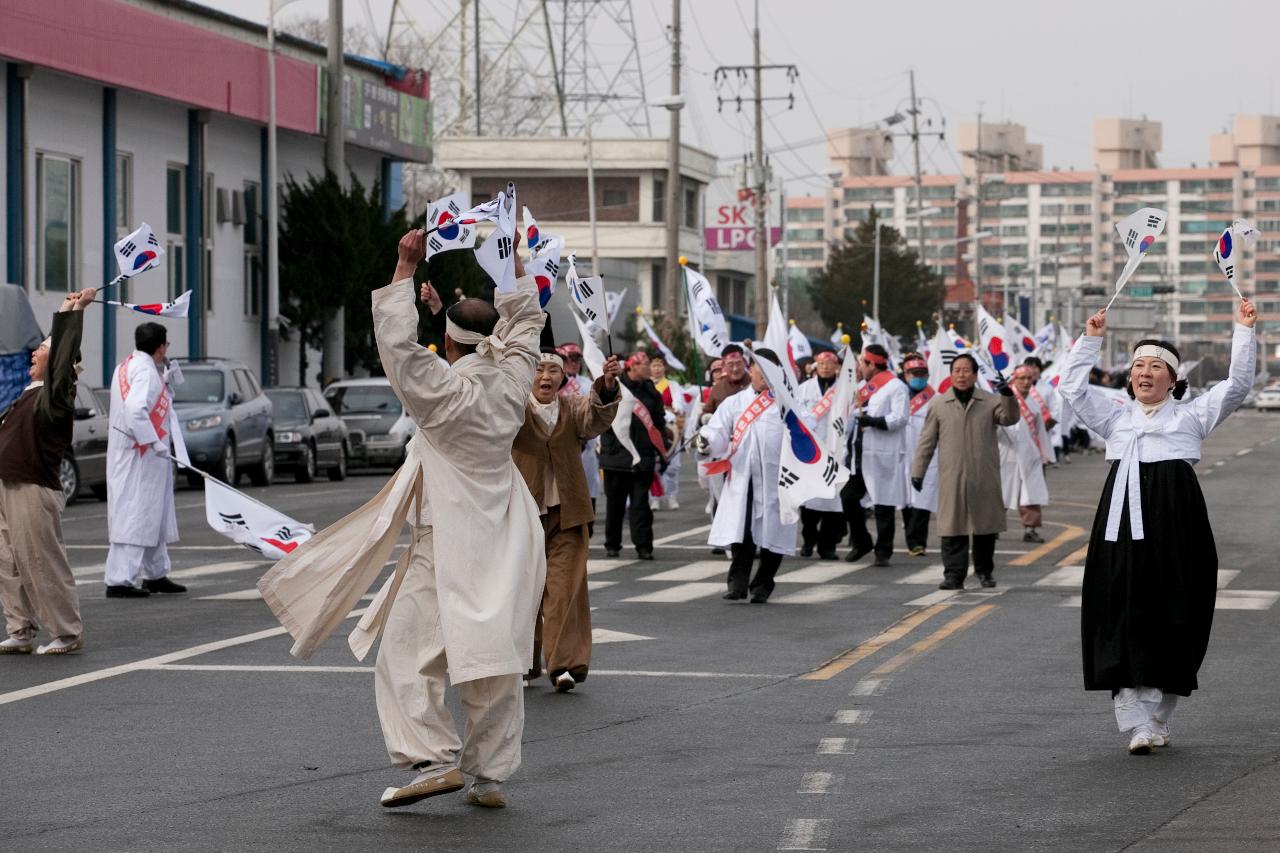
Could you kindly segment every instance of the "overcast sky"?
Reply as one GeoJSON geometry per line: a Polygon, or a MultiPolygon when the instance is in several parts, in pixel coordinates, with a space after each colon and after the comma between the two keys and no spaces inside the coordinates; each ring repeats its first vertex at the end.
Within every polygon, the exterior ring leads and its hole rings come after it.
{"type": "MultiPolygon", "coordinates": [[[[1276,113],[1275,33],[1280,29],[1280,4],[1223,0],[1211,4],[1174,0],[1137,6],[1108,0],[1057,2],[1012,0],[760,0],[761,49],[766,62],[795,64],[801,73],[793,111],[779,103],[769,104],[765,147],[797,146],[773,155],[774,169],[787,177],[789,195],[819,190],[829,169],[821,142],[810,144],[824,129],[866,124],[894,112],[908,97],[907,69],[914,67],[927,114],[943,116],[951,129],[983,112],[985,120],[1024,123],[1029,142],[1043,144],[1045,167],[1090,168],[1092,120],[1098,117],[1146,117],[1164,122],[1163,166],[1206,164],[1209,135],[1229,127],[1234,113],[1276,113]]],[[[685,88],[692,100],[684,125],[686,140],[723,156],[750,149],[750,112],[717,114],[712,72],[717,65],[750,63],[753,0],[684,0],[685,88]]],[[[670,23],[670,0],[632,0],[650,99],[669,91],[669,56],[664,28],[670,23]]],[[[402,0],[423,29],[437,29],[456,8],[456,0],[402,0]]],[[[929,139],[922,146],[924,168],[930,172],[955,172],[960,167],[952,143],[929,139]]],[[[370,17],[384,33],[391,0],[346,0],[347,25],[370,17]]],[[[268,0],[206,0],[210,6],[263,22],[268,0]]],[[[281,21],[327,15],[327,0],[298,0],[281,13],[281,21]]],[[[514,16],[516,0],[481,0],[502,21],[514,16]]],[[[766,94],[784,95],[791,89],[781,74],[766,76],[766,94]]],[[[899,144],[892,171],[906,174],[911,164],[909,146],[899,144]]],[[[655,132],[665,127],[665,110],[652,111],[655,132]]]]}

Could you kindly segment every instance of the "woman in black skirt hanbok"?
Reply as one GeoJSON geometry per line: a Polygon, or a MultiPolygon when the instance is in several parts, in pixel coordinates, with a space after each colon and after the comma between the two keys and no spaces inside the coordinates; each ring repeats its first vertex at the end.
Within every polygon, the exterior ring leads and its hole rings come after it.
{"type": "Polygon", "coordinates": [[[1197,673],[1207,650],[1217,591],[1217,554],[1203,496],[1192,466],[1199,461],[1204,437],[1242,403],[1254,380],[1256,308],[1244,298],[1236,310],[1229,378],[1190,402],[1180,402],[1187,384],[1177,379],[1180,355],[1169,342],[1142,340],[1134,350],[1127,388],[1128,403],[1088,386],[1089,374],[1102,347],[1106,311],[1095,313],[1064,363],[1059,392],[1084,424],[1106,439],[1106,457],[1112,464],[1092,530],[1085,567],[1082,612],[1083,669],[1086,690],[1111,690],[1120,731],[1132,733],[1128,752],[1143,755],[1170,742],[1168,722],[1179,696],[1189,696],[1197,686],[1197,673]]]}

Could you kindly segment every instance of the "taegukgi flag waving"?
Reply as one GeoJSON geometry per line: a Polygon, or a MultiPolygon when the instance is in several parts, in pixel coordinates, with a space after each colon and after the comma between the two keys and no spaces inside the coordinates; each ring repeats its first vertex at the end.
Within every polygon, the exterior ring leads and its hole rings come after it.
{"type": "Polygon", "coordinates": [[[645,335],[649,340],[662,354],[667,364],[674,370],[685,370],[684,365],[661,339],[646,318],[641,309],[637,308],[637,315],[643,331],[645,335]]]}
{"type": "Polygon", "coordinates": [[[139,228],[114,244],[114,252],[119,270],[119,279],[126,279],[145,271],[160,266],[160,260],[166,253],[148,223],[143,222],[139,228]]]}
{"type": "Polygon", "coordinates": [[[308,540],[314,532],[313,525],[300,523],[253,499],[215,478],[207,477],[205,483],[206,520],[213,529],[236,542],[271,559],[280,559],[308,540]]]}
{"type": "Polygon", "coordinates": [[[500,192],[493,202],[497,205],[491,218],[496,224],[495,230],[474,253],[477,261],[494,282],[497,291],[501,293],[512,293],[517,289],[514,268],[515,210],[516,199],[514,183],[508,183],[506,192],[500,192]]]}
{"type": "Polygon", "coordinates": [[[700,273],[685,266],[683,269],[689,308],[689,318],[692,337],[706,356],[713,358],[719,358],[723,349],[730,341],[723,312],[714,295],[713,289],[707,279],[700,273]]]}
{"type": "Polygon", "coordinates": [[[191,292],[189,289],[171,302],[163,303],[138,304],[109,300],[103,300],[104,304],[112,305],[127,308],[137,312],[154,316],[178,318],[184,318],[188,316],[191,292]]]}
{"type": "Polygon", "coordinates": [[[566,275],[566,283],[569,287],[573,303],[588,320],[602,330],[607,330],[609,325],[607,304],[601,275],[595,275],[585,279],[580,278],[576,269],[576,256],[570,253],[566,275]]]}
{"type": "Polygon", "coordinates": [[[428,234],[426,242],[426,256],[428,260],[438,253],[456,249],[473,248],[476,240],[477,230],[474,223],[459,222],[469,202],[468,193],[456,193],[429,203],[426,219],[428,229],[435,229],[433,233],[428,234]]]}

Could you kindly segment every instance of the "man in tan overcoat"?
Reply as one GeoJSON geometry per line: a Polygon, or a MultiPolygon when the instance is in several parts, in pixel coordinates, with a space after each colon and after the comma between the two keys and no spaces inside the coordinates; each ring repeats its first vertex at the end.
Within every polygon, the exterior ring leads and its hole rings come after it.
{"type": "Polygon", "coordinates": [[[616,385],[621,366],[615,356],[609,357],[587,396],[559,396],[559,392],[566,381],[563,358],[551,347],[543,347],[523,423],[514,441],[511,455],[538,507],[545,533],[546,581],[535,631],[532,666],[526,678],[530,682],[541,672],[541,658],[545,652],[547,674],[558,692],[567,692],[587,678],[591,652],[591,623],[587,581],[589,537],[588,527],[595,517],[581,460],[582,445],[610,428],[621,399],[616,385]]]}
{"type": "Polygon", "coordinates": [[[1009,426],[1019,421],[1019,410],[1011,389],[1003,380],[995,384],[999,397],[976,388],[977,362],[971,355],[959,354],[950,366],[951,387],[930,405],[911,469],[912,487],[919,492],[935,450],[939,456],[937,529],[941,538],[944,575],[940,590],[962,590],[969,565],[969,540],[972,535],[974,570],[983,587],[994,587],[994,551],[997,534],[1006,529],[996,426],[1009,426]]]}

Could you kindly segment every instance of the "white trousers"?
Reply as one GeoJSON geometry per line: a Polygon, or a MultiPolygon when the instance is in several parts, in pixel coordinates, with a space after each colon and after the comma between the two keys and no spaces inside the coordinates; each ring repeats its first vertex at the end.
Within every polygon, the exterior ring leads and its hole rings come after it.
{"type": "Polygon", "coordinates": [[[478,679],[456,685],[467,718],[463,738],[445,702],[447,662],[439,614],[431,528],[418,528],[415,553],[394,601],[385,626],[375,668],[375,699],[388,755],[395,766],[405,769],[457,764],[463,772],[483,780],[506,781],[520,765],[524,714],[522,678],[518,673],[478,679]]]}
{"type": "Polygon", "coordinates": [[[1117,722],[1120,732],[1126,732],[1145,727],[1154,734],[1167,735],[1169,719],[1176,706],[1179,697],[1175,694],[1164,694],[1159,688],[1138,687],[1134,688],[1121,688],[1114,698],[1114,707],[1117,722]]]}
{"type": "Polygon", "coordinates": [[[671,501],[678,500],[680,470],[681,472],[683,453],[677,453],[669,461],[667,469],[661,476],[661,480],[664,492],[664,499],[671,501]]]}
{"type": "Polygon", "coordinates": [[[138,586],[139,575],[144,580],[155,580],[165,577],[171,569],[171,564],[167,549],[167,543],[162,543],[151,547],[111,542],[107,556],[104,581],[107,586],[138,586]]]}

